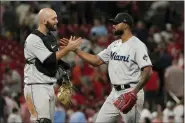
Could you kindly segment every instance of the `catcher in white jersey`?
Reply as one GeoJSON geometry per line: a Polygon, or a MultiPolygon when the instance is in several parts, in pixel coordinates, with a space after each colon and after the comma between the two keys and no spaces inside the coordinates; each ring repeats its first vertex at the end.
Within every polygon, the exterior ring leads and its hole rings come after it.
{"type": "MultiPolygon", "coordinates": [[[[57,84],[62,87],[60,87],[59,92],[66,92],[61,90],[63,86],[63,82],[69,82],[69,78],[66,71],[63,70],[69,65],[60,59],[64,56],[70,51],[79,45],[81,42],[80,38],[73,42],[69,42],[67,46],[63,49],[58,50],[57,39],[52,35],[51,31],[57,31],[57,25],[58,21],[57,19],[57,15],[55,11],[49,8],[44,8],[39,11],[38,15],[39,21],[38,25],[38,29],[34,30],[27,38],[25,42],[24,53],[25,58],[26,62],[24,70],[24,84],[25,82],[24,91],[24,95],[26,100],[27,106],[31,115],[31,121],[38,123],[51,123],[54,121],[55,103],[55,96],[53,84],[57,84]],[[62,81],[62,86],[61,84],[62,81]]],[[[63,103],[64,98],[68,98],[62,96],[58,92],[59,101],[63,103]]]]}
{"type": "MultiPolygon", "coordinates": [[[[113,31],[115,35],[120,36],[120,38],[109,45],[106,49],[102,51],[97,55],[92,55],[84,52],[79,49],[74,50],[77,55],[84,60],[90,64],[94,66],[99,66],[105,63],[108,65],[108,70],[110,79],[113,86],[112,90],[110,94],[106,100],[101,108],[97,117],[96,122],[104,122],[106,123],[111,122],[115,122],[120,113],[123,118],[124,123],[134,123],[138,122],[140,117],[140,113],[142,109],[144,101],[144,92],[142,89],[146,83],[150,76],[152,72],[152,64],[147,52],[147,48],[144,43],[140,41],[137,37],[133,36],[131,30],[133,23],[133,19],[129,14],[125,13],[119,13],[115,18],[109,20],[114,23],[113,27],[114,29],[113,31]]],[[[63,39],[62,43],[66,45],[71,40],[63,39]]]]}

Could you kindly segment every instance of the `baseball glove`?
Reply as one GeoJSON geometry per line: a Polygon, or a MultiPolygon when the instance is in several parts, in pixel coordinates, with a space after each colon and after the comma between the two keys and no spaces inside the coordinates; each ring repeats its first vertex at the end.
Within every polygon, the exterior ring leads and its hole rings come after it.
{"type": "Polygon", "coordinates": [[[66,82],[68,83],[63,83],[58,90],[57,97],[60,102],[65,106],[67,106],[71,104],[72,93],[73,91],[73,86],[71,82],[66,82]]]}
{"type": "Polygon", "coordinates": [[[115,107],[119,110],[125,114],[127,114],[132,108],[136,103],[137,99],[137,94],[131,91],[132,92],[125,93],[119,96],[118,98],[114,103],[115,107]]]}
{"type": "Polygon", "coordinates": [[[69,72],[62,67],[60,66],[58,69],[56,76],[58,82],[57,82],[60,86],[58,90],[57,97],[60,102],[65,106],[67,106],[71,104],[71,101],[73,89],[73,85],[71,81],[70,80],[69,76],[69,72]]]}

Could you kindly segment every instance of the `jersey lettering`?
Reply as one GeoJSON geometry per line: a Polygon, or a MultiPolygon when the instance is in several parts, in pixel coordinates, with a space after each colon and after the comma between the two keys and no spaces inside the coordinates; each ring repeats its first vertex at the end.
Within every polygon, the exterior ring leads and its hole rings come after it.
{"type": "Polygon", "coordinates": [[[111,60],[116,60],[120,61],[129,62],[129,59],[130,55],[126,56],[117,55],[117,53],[115,52],[111,52],[110,57],[111,60]]]}

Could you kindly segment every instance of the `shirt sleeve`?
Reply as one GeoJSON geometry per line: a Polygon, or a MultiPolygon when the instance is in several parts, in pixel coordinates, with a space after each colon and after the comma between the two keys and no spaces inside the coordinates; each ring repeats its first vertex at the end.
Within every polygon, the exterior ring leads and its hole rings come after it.
{"type": "Polygon", "coordinates": [[[42,40],[38,38],[37,40],[31,42],[27,45],[29,49],[33,54],[36,58],[37,58],[43,63],[45,59],[46,59],[53,53],[51,52],[50,52],[44,44],[42,40]]]}
{"type": "Polygon", "coordinates": [[[109,61],[111,51],[111,47],[110,49],[111,45],[108,46],[108,47],[99,53],[98,54],[98,55],[103,62],[108,63],[109,61]]]}
{"type": "Polygon", "coordinates": [[[141,46],[137,48],[136,49],[136,54],[135,52],[136,56],[135,55],[136,60],[135,58],[137,65],[138,63],[139,68],[141,69],[147,66],[152,66],[152,64],[149,56],[147,51],[147,47],[144,45],[141,46]]]}

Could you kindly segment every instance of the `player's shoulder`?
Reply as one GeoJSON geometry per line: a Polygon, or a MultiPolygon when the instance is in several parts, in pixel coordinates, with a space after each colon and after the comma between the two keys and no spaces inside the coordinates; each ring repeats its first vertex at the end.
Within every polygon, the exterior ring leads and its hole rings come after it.
{"type": "Polygon", "coordinates": [[[121,39],[116,39],[118,40],[114,40],[109,46],[111,46],[111,47],[116,45],[120,43],[121,41],[121,39]]]}
{"type": "Polygon", "coordinates": [[[138,48],[141,49],[142,48],[146,48],[146,46],[140,39],[135,36],[133,36],[131,40],[133,41],[130,42],[133,48],[138,49],[138,48]]]}
{"type": "Polygon", "coordinates": [[[34,34],[31,33],[31,35],[30,33],[26,39],[27,44],[32,44],[39,43],[42,39],[38,36],[34,34]]]}

